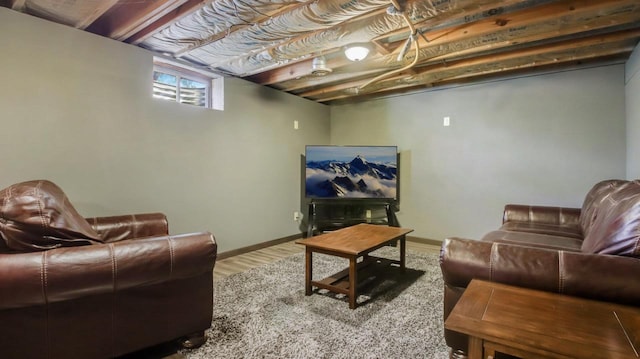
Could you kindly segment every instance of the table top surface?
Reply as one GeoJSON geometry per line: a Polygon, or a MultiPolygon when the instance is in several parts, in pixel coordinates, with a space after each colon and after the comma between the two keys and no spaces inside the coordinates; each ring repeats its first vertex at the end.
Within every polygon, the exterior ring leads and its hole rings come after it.
{"type": "Polygon", "coordinates": [[[400,238],[413,231],[412,229],[369,224],[359,224],[320,235],[304,239],[298,240],[294,243],[302,244],[308,247],[353,255],[359,255],[390,241],[400,238]]]}
{"type": "Polygon", "coordinates": [[[640,351],[640,308],[626,306],[517,287],[473,279],[445,322],[445,328],[511,347],[546,355],[551,354],[580,358],[638,358],[640,351]]]}

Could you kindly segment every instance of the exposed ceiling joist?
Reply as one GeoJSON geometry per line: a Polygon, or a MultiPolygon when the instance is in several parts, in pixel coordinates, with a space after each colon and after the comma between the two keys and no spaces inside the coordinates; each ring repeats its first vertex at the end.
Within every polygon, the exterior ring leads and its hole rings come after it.
{"type": "Polygon", "coordinates": [[[640,2],[636,0],[410,0],[395,2],[388,0],[65,0],[0,0],[1,6],[126,42],[191,62],[197,67],[239,77],[322,103],[358,101],[455,83],[466,83],[494,76],[572,67],[577,63],[594,63],[625,59],[640,40],[640,2]],[[374,50],[363,62],[349,62],[343,54],[344,47],[355,42],[369,42],[374,50]],[[314,59],[319,56],[331,71],[324,71],[322,77],[312,75],[314,59]],[[415,48],[403,51],[404,43],[420,46],[417,58],[415,48]],[[417,30],[415,41],[407,40],[412,28],[417,30]]]}
{"type": "Polygon", "coordinates": [[[88,16],[79,20],[74,26],[79,29],[85,29],[89,26],[95,21],[100,18],[108,11],[117,4],[118,0],[108,0],[103,2],[88,16]]]}
{"type": "MultiPolygon", "coordinates": [[[[525,11],[511,16],[504,22],[494,19],[490,19],[458,27],[454,29],[444,29],[425,34],[432,40],[427,43],[422,41],[419,66],[428,61],[450,61],[460,58],[473,56],[490,51],[496,51],[514,46],[521,46],[538,41],[553,41],[570,35],[577,36],[582,32],[601,29],[611,23],[624,23],[629,20],[637,18],[640,8],[633,12],[620,12],[606,18],[595,15],[602,9],[601,5],[592,5],[581,11],[576,11],[576,7],[568,8],[552,4],[543,7],[543,13],[547,16],[531,17],[531,11],[525,11]],[[556,12],[558,17],[549,17],[548,14],[556,12]],[[565,23],[558,21],[559,17],[564,19],[565,23]]],[[[369,69],[377,67],[393,69],[402,67],[402,63],[396,63],[394,54],[371,59],[367,64],[369,69]]],[[[612,10],[624,9],[625,3],[619,7],[612,10]]],[[[323,81],[331,82],[331,78],[327,77],[323,81]]],[[[407,61],[411,60],[411,53],[408,54],[407,61]]]]}
{"type": "Polygon", "coordinates": [[[244,24],[240,24],[233,27],[226,28],[225,32],[218,32],[204,39],[196,41],[193,44],[175,52],[174,55],[179,57],[189,52],[207,45],[222,39],[231,34],[247,28],[270,20],[274,17],[292,10],[296,8],[304,6],[315,1],[316,0],[307,0],[306,2],[302,2],[291,5],[287,5],[282,8],[266,13],[256,12],[257,15],[249,20],[243,19],[244,24]]]}
{"type": "Polygon", "coordinates": [[[111,38],[121,41],[127,39],[186,2],[186,0],[154,0],[150,1],[142,1],[123,3],[116,1],[116,4],[109,9],[109,14],[92,23],[87,29],[87,31],[98,33],[111,38]]]}
{"type": "Polygon", "coordinates": [[[126,39],[125,41],[132,44],[137,45],[139,44],[149,37],[161,30],[175,23],[177,20],[194,12],[213,1],[214,0],[187,0],[187,1],[169,11],[161,17],[141,29],[137,32],[126,39]]]}
{"type": "MultiPolygon", "coordinates": [[[[635,40],[640,34],[640,29],[635,29],[578,40],[566,40],[558,43],[541,45],[497,54],[492,54],[449,62],[441,62],[422,67],[415,72],[411,77],[399,76],[382,81],[372,86],[366,94],[382,93],[405,88],[410,88],[423,84],[430,84],[477,76],[484,76],[501,72],[532,67],[538,67],[555,64],[572,63],[579,61],[588,61],[595,58],[602,57],[609,58],[614,55],[631,53],[635,45],[635,40]]],[[[348,91],[359,86],[362,82],[354,82],[347,85],[337,86],[332,87],[330,93],[326,88],[324,92],[310,91],[299,95],[323,101],[341,99],[349,96],[348,91]]]]}
{"type": "MultiPolygon", "coordinates": [[[[522,2],[522,0],[514,0],[504,1],[497,0],[493,1],[488,1],[478,4],[473,4],[471,1],[467,8],[461,7],[455,12],[446,12],[422,21],[418,23],[421,27],[434,26],[447,22],[454,22],[461,21],[471,13],[476,14],[488,11],[498,6],[512,5],[516,3],[522,2]]],[[[384,51],[377,51],[377,54],[388,55],[397,49],[406,38],[408,31],[408,26],[403,26],[398,29],[382,35],[376,36],[371,40],[378,46],[375,48],[384,48],[384,51]],[[403,34],[402,40],[397,40],[393,42],[387,42],[386,40],[392,37],[398,37],[403,34]],[[386,45],[379,45],[384,42],[386,45]]],[[[294,64],[270,71],[247,77],[252,81],[266,85],[291,80],[301,76],[299,71],[291,71],[290,67],[302,67],[294,64]]],[[[343,56],[334,58],[328,65],[331,69],[350,64],[343,56]]],[[[368,14],[365,18],[353,19],[352,22],[365,20],[375,15],[380,15],[384,13],[386,9],[382,9],[368,14]]],[[[310,66],[311,60],[301,66],[305,68],[307,73],[310,66]]],[[[307,34],[303,37],[297,37],[296,40],[303,41],[305,37],[313,36],[315,34],[307,34]]],[[[327,30],[335,30],[335,26],[327,30]]]]}

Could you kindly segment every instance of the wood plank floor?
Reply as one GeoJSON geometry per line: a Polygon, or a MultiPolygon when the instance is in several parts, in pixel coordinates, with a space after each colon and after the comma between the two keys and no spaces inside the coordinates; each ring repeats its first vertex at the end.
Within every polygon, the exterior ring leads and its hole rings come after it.
{"type": "MultiPolygon", "coordinates": [[[[295,240],[284,243],[223,259],[217,260],[214,269],[214,280],[219,280],[235,273],[243,272],[255,267],[274,262],[285,257],[298,253],[304,253],[304,245],[295,244],[295,240]]],[[[407,240],[407,249],[420,252],[435,253],[439,253],[441,247],[437,245],[407,240]]]]}

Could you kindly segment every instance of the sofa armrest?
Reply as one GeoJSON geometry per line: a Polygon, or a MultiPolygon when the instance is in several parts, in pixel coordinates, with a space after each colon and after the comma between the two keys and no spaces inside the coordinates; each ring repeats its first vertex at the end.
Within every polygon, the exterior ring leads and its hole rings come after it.
{"type": "Polygon", "coordinates": [[[495,242],[486,242],[457,238],[446,238],[443,243],[440,256],[440,262],[445,284],[456,287],[466,287],[472,279],[477,278],[516,286],[629,305],[637,306],[640,301],[640,283],[637,279],[637,273],[640,273],[640,259],[613,255],[594,254],[538,248],[495,242]]]}
{"type": "Polygon", "coordinates": [[[503,216],[503,224],[509,222],[520,222],[546,224],[569,226],[579,226],[581,209],[579,208],[555,207],[522,205],[514,204],[507,204],[504,209],[503,216]]]}
{"type": "Polygon", "coordinates": [[[12,293],[0,296],[0,310],[40,305],[71,300],[82,297],[105,294],[113,294],[127,289],[194,277],[213,270],[217,253],[217,245],[213,236],[209,233],[195,233],[176,236],[168,236],[85,246],[59,248],[47,251],[9,254],[0,254],[0,293],[12,293]]]}
{"type": "Polygon", "coordinates": [[[168,229],[168,222],[166,216],[161,213],[147,213],[143,214],[136,214],[105,217],[95,217],[86,219],[101,237],[105,243],[114,242],[129,239],[157,236],[165,236],[169,234],[168,229]]]}

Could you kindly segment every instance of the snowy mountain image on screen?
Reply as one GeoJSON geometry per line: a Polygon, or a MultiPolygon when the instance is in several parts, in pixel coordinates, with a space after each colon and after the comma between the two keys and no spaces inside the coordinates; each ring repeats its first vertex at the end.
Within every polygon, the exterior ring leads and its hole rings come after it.
{"type": "Polygon", "coordinates": [[[370,162],[360,155],[356,155],[351,161],[345,162],[333,160],[315,161],[308,161],[306,167],[306,193],[308,197],[325,198],[343,197],[348,198],[395,198],[396,194],[397,168],[396,163],[370,162]]]}

